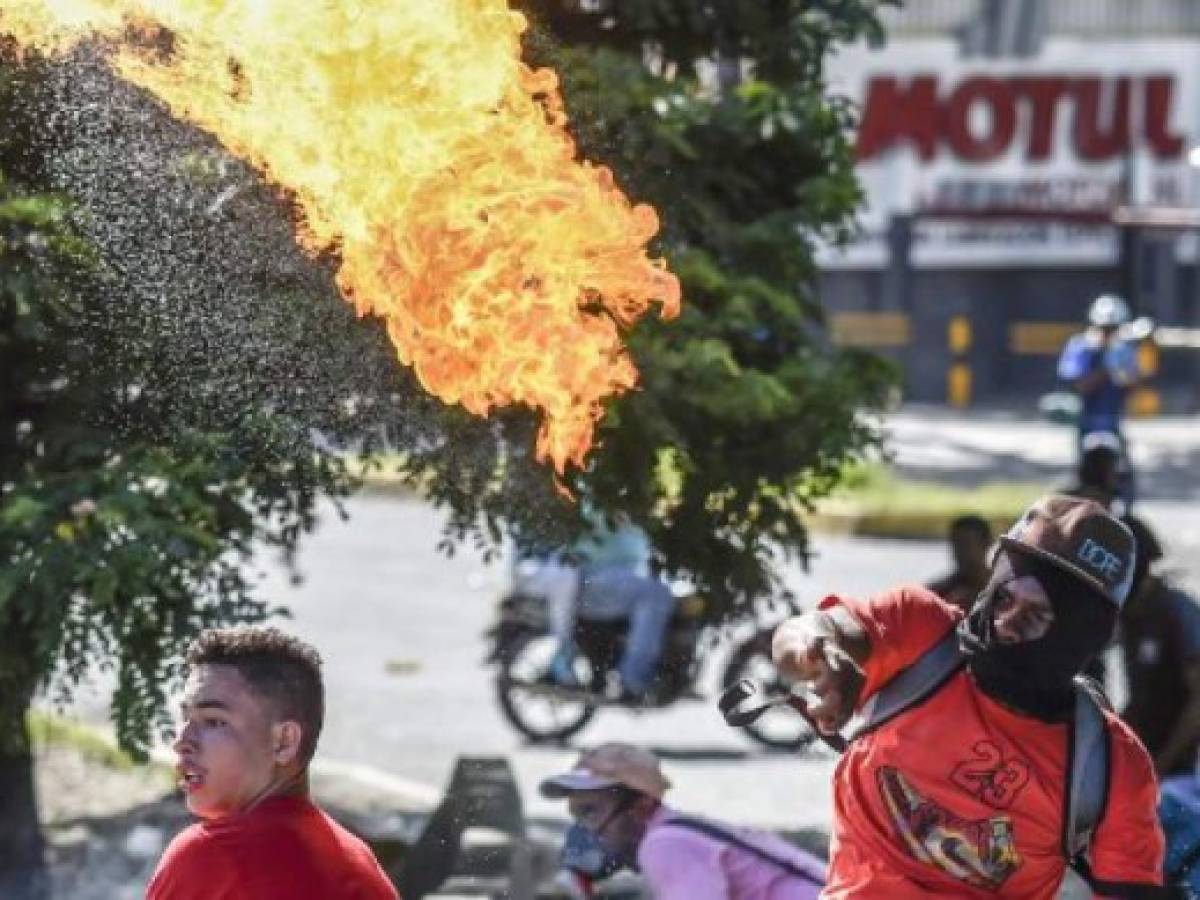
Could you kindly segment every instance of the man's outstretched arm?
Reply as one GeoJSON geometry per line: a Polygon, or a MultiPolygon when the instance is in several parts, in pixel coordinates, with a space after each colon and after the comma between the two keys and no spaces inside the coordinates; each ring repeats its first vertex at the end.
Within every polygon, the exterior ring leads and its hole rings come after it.
{"type": "Polygon", "coordinates": [[[784,679],[804,683],[817,700],[808,704],[808,712],[825,733],[834,733],[845,725],[856,709],[865,679],[862,667],[871,652],[866,630],[845,606],[837,605],[825,610],[812,611],[785,621],[774,632],[772,651],[774,661],[784,679]]]}

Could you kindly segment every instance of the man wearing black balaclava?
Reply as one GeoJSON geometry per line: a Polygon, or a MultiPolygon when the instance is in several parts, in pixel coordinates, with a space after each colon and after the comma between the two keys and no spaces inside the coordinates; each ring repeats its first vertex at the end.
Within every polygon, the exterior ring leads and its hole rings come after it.
{"type": "Polygon", "coordinates": [[[1051,563],[1027,553],[1001,551],[994,562],[990,579],[959,628],[961,640],[973,678],[984,692],[1014,710],[1048,722],[1065,722],[1074,708],[1074,678],[1110,642],[1119,608],[1093,589],[1081,588],[1077,577],[1051,563]]]}
{"type": "MultiPolygon", "coordinates": [[[[900,672],[922,660],[956,628],[960,667],[916,705],[853,738],[835,773],[834,823],[826,898],[1053,898],[1060,887],[1068,861],[1063,846],[1065,797],[1076,700],[1075,678],[1106,645],[1129,590],[1134,561],[1133,539],[1126,527],[1092,500],[1052,495],[1037,501],[1001,540],[988,581],[966,616],[922,587],[904,587],[866,601],[830,596],[815,611],[785,622],[775,633],[773,653],[782,674],[809,688],[808,711],[824,732],[837,731],[900,672]]],[[[1157,787],[1149,758],[1130,729],[1109,711],[1104,713],[1110,763],[1106,806],[1086,853],[1093,884],[1104,884],[1103,896],[1168,896],[1160,886],[1164,843],[1155,815],[1157,787]]]]}

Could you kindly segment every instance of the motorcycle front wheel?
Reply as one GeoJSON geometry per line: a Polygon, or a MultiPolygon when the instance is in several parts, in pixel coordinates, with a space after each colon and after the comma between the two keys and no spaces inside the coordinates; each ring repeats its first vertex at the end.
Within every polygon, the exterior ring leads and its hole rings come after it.
{"type": "Polygon", "coordinates": [[[520,733],[534,743],[563,742],[582,730],[590,721],[598,709],[597,699],[591,689],[595,681],[595,669],[591,660],[577,651],[574,663],[575,674],[581,688],[566,688],[555,684],[547,677],[557,648],[557,640],[549,634],[527,634],[518,638],[503,659],[496,680],[497,697],[504,716],[520,733]]]}
{"type": "MultiPolygon", "coordinates": [[[[786,688],[771,658],[769,635],[759,634],[734,649],[722,679],[722,689],[727,689],[745,679],[757,681],[771,694],[784,692],[786,688]]],[[[795,751],[806,748],[816,740],[817,735],[806,719],[792,709],[782,707],[769,710],[754,722],[742,728],[756,742],[773,749],[795,751]]]]}

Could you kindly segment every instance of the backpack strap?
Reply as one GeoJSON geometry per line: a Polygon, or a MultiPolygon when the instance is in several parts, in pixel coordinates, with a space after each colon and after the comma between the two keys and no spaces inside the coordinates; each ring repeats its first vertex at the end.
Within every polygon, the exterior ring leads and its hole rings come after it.
{"type": "Polygon", "coordinates": [[[870,698],[859,713],[859,722],[848,738],[853,740],[877,728],[931,696],[965,665],[965,659],[959,645],[957,630],[952,628],[942,639],[907,667],[894,676],[870,698]]]}
{"type": "Polygon", "coordinates": [[[1064,794],[1063,849],[1066,857],[1074,866],[1078,860],[1087,856],[1093,835],[1105,811],[1109,794],[1110,757],[1109,736],[1102,705],[1107,705],[1097,687],[1084,678],[1078,678],[1075,683],[1075,699],[1073,719],[1069,733],[1067,789],[1064,794]]]}
{"type": "Polygon", "coordinates": [[[1075,679],[1075,709],[1070,731],[1068,754],[1069,777],[1064,799],[1063,848],[1069,864],[1081,875],[1097,895],[1125,900],[1182,900],[1190,895],[1183,887],[1169,883],[1165,886],[1126,882],[1112,882],[1098,878],[1092,873],[1089,854],[1092,838],[1106,811],[1110,786],[1111,758],[1110,735],[1103,711],[1111,707],[1100,686],[1084,675],[1075,679]]]}
{"type": "Polygon", "coordinates": [[[805,869],[793,862],[778,856],[722,827],[708,821],[687,816],[673,816],[663,821],[663,825],[677,826],[701,833],[720,842],[734,846],[756,857],[773,865],[792,876],[818,886],[824,885],[824,881],[819,874],[805,869]]]}

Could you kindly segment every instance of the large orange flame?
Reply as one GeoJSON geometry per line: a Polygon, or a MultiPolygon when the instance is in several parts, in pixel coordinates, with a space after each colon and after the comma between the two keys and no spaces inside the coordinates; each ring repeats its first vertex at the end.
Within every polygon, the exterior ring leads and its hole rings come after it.
{"type": "Polygon", "coordinates": [[[381,315],[400,358],[431,392],[482,416],[495,406],[524,403],[544,414],[537,452],[560,470],[583,462],[606,398],[631,388],[638,377],[619,333],[658,303],[664,317],[678,313],[679,283],[645,248],[659,228],[654,209],[629,203],[606,168],[577,160],[554,72],[530,69],[519,60],[524,19],[498,0],[0,0],[0,30],[41,51],[63,52],[84,38],[103,38],[117,73],[161,98],[174,113],[204,128],[296,197],[303,215],[299,239],[312,253],[336,248],[341,260],[337,284],[359,312],[381,315]]]}

